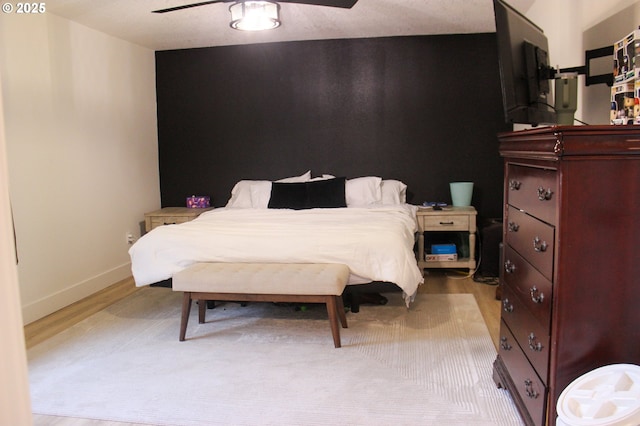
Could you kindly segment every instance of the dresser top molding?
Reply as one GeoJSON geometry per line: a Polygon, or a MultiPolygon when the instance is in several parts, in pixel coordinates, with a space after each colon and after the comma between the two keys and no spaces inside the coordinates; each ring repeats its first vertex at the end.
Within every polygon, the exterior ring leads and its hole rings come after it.
{"type": "Polygon", "coordinates": [[[551,126],[499,134],[500,146],[500,154],[505,157],[536,158],[544,158],[550,160],[568,159],[573,157],[607,155],[608,156],[625,155],[640,155],[640,126],[629,125],[625,126],[601,125],[603,126],[551,126]]]}

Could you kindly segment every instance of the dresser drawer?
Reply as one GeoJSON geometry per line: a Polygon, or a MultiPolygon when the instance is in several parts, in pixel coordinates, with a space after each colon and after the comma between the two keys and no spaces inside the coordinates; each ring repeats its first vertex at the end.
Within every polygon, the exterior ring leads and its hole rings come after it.
{"type": "Polygon", "coordinates": [[[507,223],[506,242],[538,270],[549,280],[553,281],[554,240],[555,228],[511,206],[507,206],[507,223]]]}
{"type": "Polygon", "coordinates": [[[550,224],[556,224],[556,216],[558,193],[557,174],[555,170],[543,169],[509,164],[507,170],[507,193],[508,203],[550,224]]]}
{"type": "Polygon", "coordinates": [[[547,395],[547,389],[529,363],[509,329],[505,323],[501,321],[499,354],[506,367],[518,393],[535,425],[540,426],[545,425],[545,419],[547,395]]]}
{"type": "Polygon", "coordinates": [[[502,319],[508,326],[532,365],[544,383],[546,383],[549,361],[549,344],[550,338],[549,331],[544,329],[533,317],[520,299],[515,294],[507,284],[503,286],[502,302],[503,310],[502,315],[502,319]]]}
{"type": "Polygon", "coordinates": [[[508,245],[506,245],[504,255],[505,264],[503,266],[504,270],[503,279],[509,287],[519,298],[547,332],[550,332],[550,327],[552,292],[552,283],[533,267],[523,258],[508,245]]]}
{"type": "Polygon", "coordinates": [[[446,215],[438,216],[433,215],[429,216],[421,216],[420,227],[420,231],[468,231],[470,228],[470,222],[469,215],[446,215]]]}

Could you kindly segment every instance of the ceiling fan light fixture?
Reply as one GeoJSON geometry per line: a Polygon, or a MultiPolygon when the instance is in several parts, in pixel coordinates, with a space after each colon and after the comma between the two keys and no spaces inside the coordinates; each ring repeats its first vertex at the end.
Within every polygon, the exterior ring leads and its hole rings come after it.
{"type": "Polygon", "coordinates": [[[270,29],[274,29],[280,26],[279,13],[280,7],[278,3],[267,1],[241,1],[233,4],[228,8],[231,14],[231,21],[230,25],[233,29],[248,31],[257,31],[270,29]]]}

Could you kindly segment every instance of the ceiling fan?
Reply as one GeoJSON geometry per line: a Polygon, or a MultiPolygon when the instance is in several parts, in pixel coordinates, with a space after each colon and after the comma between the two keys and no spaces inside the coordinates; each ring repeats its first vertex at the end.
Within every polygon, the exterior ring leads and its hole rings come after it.
{"type": "MultiPolygon", "coordinates": [[[[278,0],[278,3],[294,3],[310,5],[315,5],[351,9],[358,0],[278,0]]],[[[234,0],[209,0],[185,5],[152,11],[154,13],[164,13],[176,11],[190,8],[203,6],[215,3],[227,3],[236,1],[234,0]]]]}

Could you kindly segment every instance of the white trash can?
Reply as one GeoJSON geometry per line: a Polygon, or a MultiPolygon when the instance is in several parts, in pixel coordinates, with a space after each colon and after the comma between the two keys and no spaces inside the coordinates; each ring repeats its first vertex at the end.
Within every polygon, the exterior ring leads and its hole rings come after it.
{"type": "Polygon", "coordinates": [[[595,369],[583,375],[575,380],[564,389],[557,402],[557,426],[640,426],[640,366],[631,364],[614,364],[595,369]]]}

